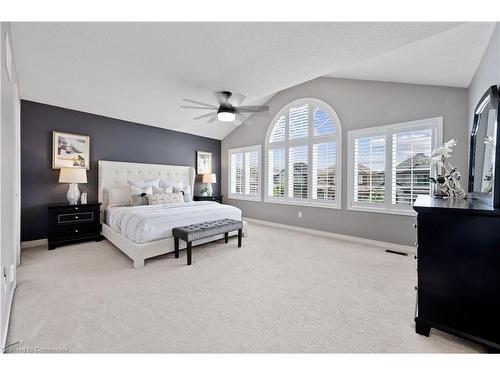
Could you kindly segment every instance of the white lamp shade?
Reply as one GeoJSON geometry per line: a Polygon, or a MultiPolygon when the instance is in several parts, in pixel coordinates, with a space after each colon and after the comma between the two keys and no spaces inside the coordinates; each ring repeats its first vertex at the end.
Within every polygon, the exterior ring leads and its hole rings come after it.
{"type": "Polygon", "coordinates": [[[213,174],[208,173],[210,174],[203,174],[202,184],[203,183],[216,183],[216,174],[211,173],[213,174]]]}
{"type": "Polygon", "coordinates": [[[59,178],[59,183],[87,183],[87,180],[86,169],[80,168],[61,168],[59,178]]]}

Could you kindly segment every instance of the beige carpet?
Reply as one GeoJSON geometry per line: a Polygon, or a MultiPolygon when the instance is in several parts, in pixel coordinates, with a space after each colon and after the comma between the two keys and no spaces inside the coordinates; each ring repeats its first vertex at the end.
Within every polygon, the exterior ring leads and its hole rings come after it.
{"type": "Polygon", "coordinates": [[[193,249],[193,266],[186,266],[185,250],[177,260],[170,254],[147,261],[143,269],[133,269],[131,261],[108,241],[94,242],[62,247],[50,252],[43,247],[28,249],[22,252],[22,265],[18,270],[18,284],[15,296],[8,343],[21,342],[11,348],[53,348],[78,352],[467,352],[484,351],[481,347],[434,330],[429,338],[415,334],[413,323],[415,296],[415,262],[413,258],[387,254],[382,249],[254,224],[250,224],[250,237],[244,239],[242,248],[237,249],[235,237],[227,244],[214,242],[193,249]]]}

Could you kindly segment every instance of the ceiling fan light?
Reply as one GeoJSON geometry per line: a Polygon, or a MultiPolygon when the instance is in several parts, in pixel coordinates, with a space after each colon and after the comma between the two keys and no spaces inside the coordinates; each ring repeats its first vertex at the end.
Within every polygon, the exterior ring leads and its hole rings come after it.
{"type": "Polygon", "coordinates": [[[220,111],[217,113],[217,117],[219,121],[226,122],[231,122],[235,120],[236,116],[234,112],[226,111],[220,111]]]}

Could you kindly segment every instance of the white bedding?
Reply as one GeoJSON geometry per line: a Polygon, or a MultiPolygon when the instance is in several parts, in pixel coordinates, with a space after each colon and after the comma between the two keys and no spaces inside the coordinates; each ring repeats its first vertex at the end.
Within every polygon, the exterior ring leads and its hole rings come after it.
{"type": "Polygon", "coordinates": [[[108,207],[105,211],[105,221],[112,229],[139,244],[172,237],[172,229],[176,227],[202,222],[227,218],[237,220],[241,220],[241,210],[235,207],[227,205],[222,205],[216,202],[200,201],[195,202],[160,205],[137,206],[115,207],[108,207]]]}

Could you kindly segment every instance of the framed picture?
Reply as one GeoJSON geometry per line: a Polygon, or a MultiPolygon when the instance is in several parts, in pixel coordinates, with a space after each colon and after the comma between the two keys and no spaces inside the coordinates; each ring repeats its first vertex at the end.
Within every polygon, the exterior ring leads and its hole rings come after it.
{"type": "Polygon", "coordinates": [[[212,172],[212,153],[210,152],[201,151],[197,151],[197,174],[213,173],[212,172]]]}
{"type": "Polygon", "coordinates": [[[53,169],[68,168],[85,168],[89,171],[90,167],[89,156],[90,137],[82,135],[53,131],[53,144],[52,167],[53,169]]]}

